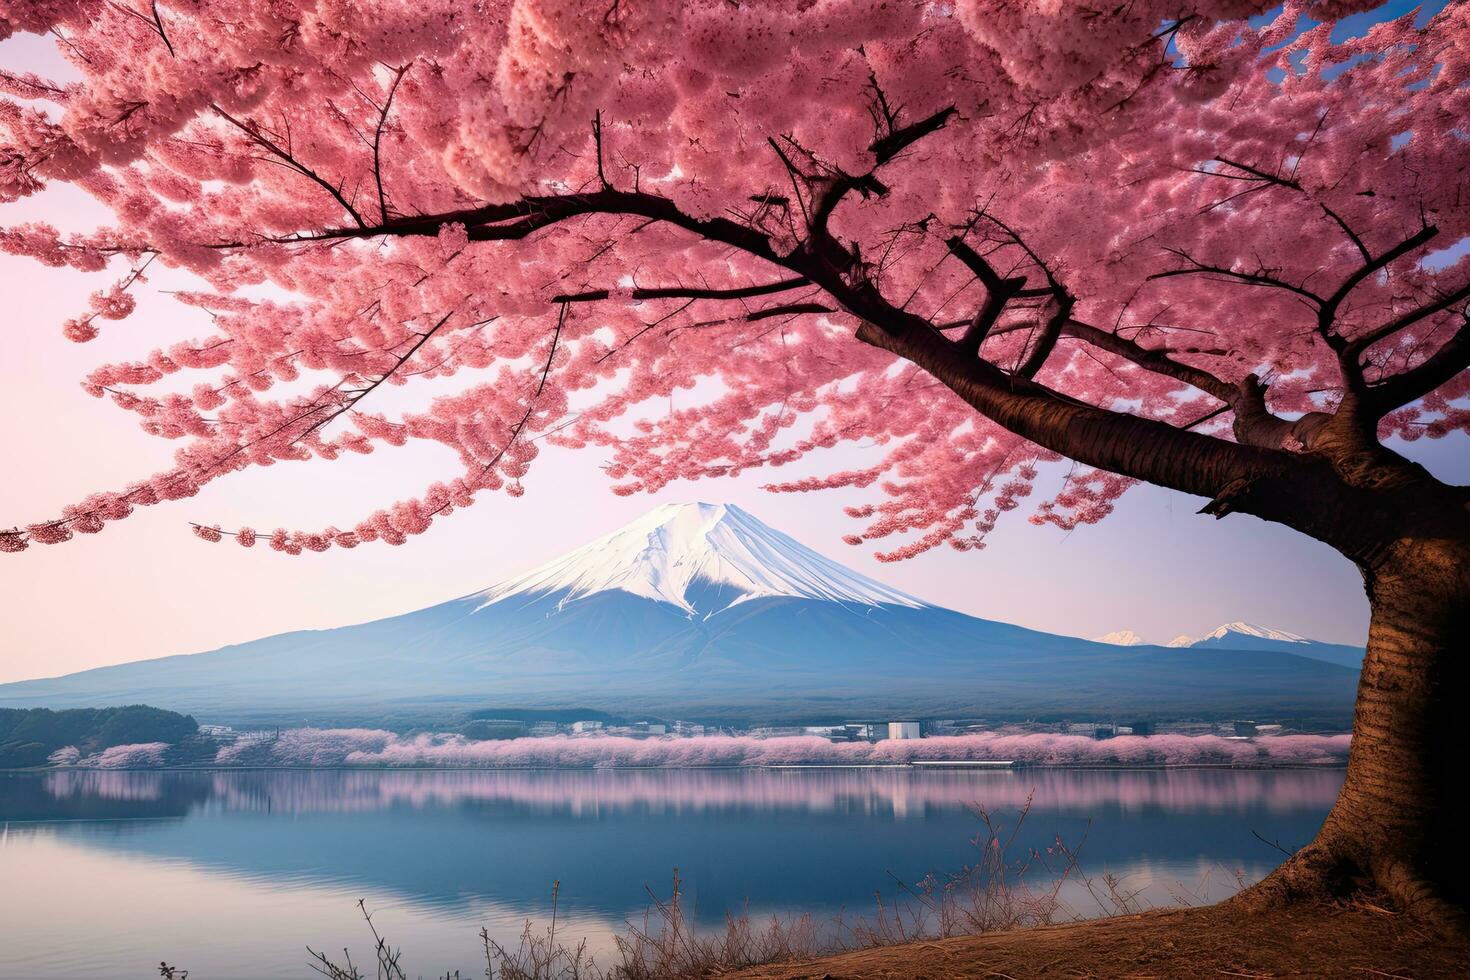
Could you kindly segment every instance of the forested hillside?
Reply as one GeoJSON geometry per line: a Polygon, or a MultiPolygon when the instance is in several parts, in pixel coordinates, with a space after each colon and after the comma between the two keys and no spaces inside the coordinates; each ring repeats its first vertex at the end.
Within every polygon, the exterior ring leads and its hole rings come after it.
{"type": "Polygon", "coordinates": [[[67,746],[75,746],[85,755],[118,745],[157,742],[175,743],[197,733],[198,727],[194,717],[145,705],[138,704],[118,707],[53,710],[44,708],[28,709],[0,709],[0,769],[44,765],[50,753],[67,746]]]}

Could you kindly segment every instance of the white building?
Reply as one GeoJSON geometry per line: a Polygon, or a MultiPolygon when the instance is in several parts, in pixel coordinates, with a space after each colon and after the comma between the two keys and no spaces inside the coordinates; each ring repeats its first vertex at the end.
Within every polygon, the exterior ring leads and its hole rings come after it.
{"type": "Polygon", "coordinates": [[[602,721],[588,720],[590,721],[578,721],[573,723],[571,727],[574,733],[587,733],[601,730],[604,726],[602,721]]]}
{"type": "Polygon", "coordinates": [[[910,739],[919,739],[921,735],[921,724],[916,721],[890,721],[888,725],[888,737],[895,740],[910,739]]]}

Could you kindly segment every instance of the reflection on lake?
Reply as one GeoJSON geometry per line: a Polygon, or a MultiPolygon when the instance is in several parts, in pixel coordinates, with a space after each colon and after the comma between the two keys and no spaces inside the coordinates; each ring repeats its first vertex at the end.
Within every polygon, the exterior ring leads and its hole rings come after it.
{"type": "Polygon", "coordinates": [[[378,926],[405,948],[411,974],[478,973],[478,928],[509,938],[525,919],[548,916],[552,880],[562,880],[560,923],[598,944],[645,910],[645,883],[663,891],[677,865],[699,921],[712,924],[749,899],[752,910],[866,914],[875,890],[892,891],[893,875],[911,881],[972,862],[976,820],[966,807],[977,803],[1011,821],[1030,795],[1035,798],[1017,848],[1081,840],[1084,870],[1121,875],[1162,904],[1181,886],[1223,898],[1238,868],[1252,881],[1268,872],[1280,856],[1251,833],[1291,846],[1310,840],[1336,795],[1342,771],[926,771],[894,770],[437,771],[0,772],[0,976],[146,977],[161,959],[187,967],[195,978],[303,976],[306,947],[366,949],[355,900],[365,898],[378,926]]]}

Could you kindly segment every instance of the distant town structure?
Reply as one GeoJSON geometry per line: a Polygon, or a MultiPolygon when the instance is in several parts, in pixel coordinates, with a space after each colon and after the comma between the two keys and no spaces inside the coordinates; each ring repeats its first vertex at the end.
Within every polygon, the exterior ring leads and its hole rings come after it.
{"type": "Polygon", "coordinates": [[[198,735],[222,744],[252,744],[279,739],[280,728],[242,731],[226,725],[210,724],[199,724],[198,735]]]}
{"type": "MultiPolygon", "coordinates": [[[[817,737],[836,743],[911,740],[982,733],[1014,734],[1059,733],[1105,741],[1122,736],[1148,737],[1160,734],[1195,736],[1210,734],[1240,740],[1274,736],[1300,731],[1299,724],[1250,720],[1174,720],[1163,722],[1141,719],[1122,724],[1115,719],[1107,720],[1009,723],[999,724],[981,719],[918,720],[911,718],[876,720],[852,720],[835,724],[741,726],[718,726],[689,721],[627,720],[613,718],[570,721],[552,719],[474,718],[459,725],[458,734],[473,741],[563,737],[611,737],[637,739],[685,738],[723,735],[762,738],[817,737]]],[[[248,745],[280,738],[279,729],[243,730],[221,724],[205,723],[198,725],[198,736],[222,744],[248,745]]]]}

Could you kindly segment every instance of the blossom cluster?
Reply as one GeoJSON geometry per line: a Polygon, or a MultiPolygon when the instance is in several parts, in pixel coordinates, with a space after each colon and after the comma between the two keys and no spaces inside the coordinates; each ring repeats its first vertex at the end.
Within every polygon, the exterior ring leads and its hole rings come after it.
{"type": "MultiPolygon", "coordinates": [[[[58,81],[0,71],[0,202],[69,182],[102,202],[116,221],[83,234],[34,223],[0,227],[0,249],[85,273],[129,269],[61,330],[78,343],[133,312],[148,261],[192,273],[199,287],[174,296],[198,318],[199,334],[91,371],[83,386],[178,446],[171,468],[0,534],[0,552],[67,540],[250,467],[371,453],[424,441],[447,447],[459,465],[413,497],[318,529],[228,529],[201,522],[198,536],[298,554],[374,542],[400,544],[490,491],[515,495],[543,447],[599,450],[616,493],[655,491],[674,481],[797,466],[774,491],[866,490],[850,540],[898,560],[940,545],[972,550],[1012,510],[1064,528],[1104,519],[1133,479],[1083,468],[1037,493],[1058,452],[1027,441],[912,365],[856,340],[873,297],[953,339],[980,320],[991,291],[951,242],[1026,286],[981,337],[984,361],[1085,404],[1231,440],[1237,420],[1198,371],[1232,391],[1253,375],[1267,380],[1267,408],[1285,418],[1334,408],[1349,385],[1334,344],[1359,341],[1366,385],[1428,365],[1462,326],[1468,258],[1428,260],[1470,234],[1463,124],[1470,110],[1470,5],[1454,4],[1423,24],[1412,12],[1344,38],[1333,32],[1372,1],[1137,0],[1106,13],[1054,0],[589,3],[584,0],[144,3],[140,0],[0,0],[0,32],[56,33],[74,77],[58,81]],[[380,406],[383,385],[435,386],[426,407],[390,414],[380,406]],[[840,445],[867,462],[833,471],[819,460],[840,445]],[[791,273],[823,255],[825,281],[791,273]],[[1318,317],[1336,283],[1329,336],[1318,317]]],[[[1470,374],[1455,371],[1385,416],[1379,433],[1417,439],[1470,430],[1470,374]]]]}

